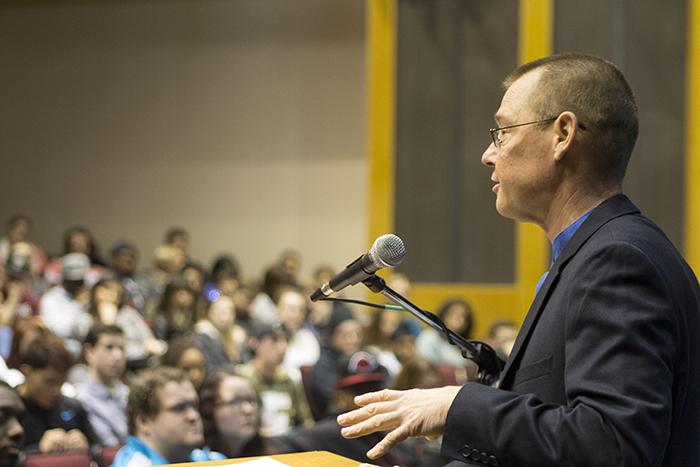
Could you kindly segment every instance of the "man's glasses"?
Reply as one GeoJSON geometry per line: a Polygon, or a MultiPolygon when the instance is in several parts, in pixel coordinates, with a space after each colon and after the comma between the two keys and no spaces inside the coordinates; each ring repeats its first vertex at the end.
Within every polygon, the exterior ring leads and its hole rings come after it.
{"type": "Polygon", "coordinates": [[[494,146],[498,149],[505,141],[505,133],[503,130],[529,125],[551,122],[557,119],[559,117],[553,117],[551,118],[529,122],[512,125],[501,127],[493,128],[489,130],[494,146]]]}
{"type": "Polygon", "coordinates": [[[256,409],[258,405],[258,401],[256,397],[235,397],[229,400],[219,402],[217,405],[221,407],[232,407],[238,409],[242,408],[245,403],[249,404],[256,409]]]}
{"type": "MultiPolygon", "coordinates": [[[[489,130],[494,146],[498,149],[505,141],[505,134],[506,134],[503,130],[529,125],[545,123],[554,121],[559,117],[552,117],[552,118],[512,125],[501,127],[493,128],[489,130]]],[[[580,122],[576,125],[582,130],[586,130],[586,125],[580,122]]]]}
{"type": "Polygon", "coordinates": [[[199,405],[197,401],[186,401],[164,409],[166,411],[178,414],[184,414],[190,409],[197,411],[199,410],[199,405]]]}

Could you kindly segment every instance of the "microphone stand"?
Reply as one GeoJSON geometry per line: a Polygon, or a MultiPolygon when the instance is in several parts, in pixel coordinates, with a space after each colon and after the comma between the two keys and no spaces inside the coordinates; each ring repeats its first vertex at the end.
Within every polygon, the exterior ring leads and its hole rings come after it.
{"type": "Polygon", "coordinates": [[[505,363],[488,344],[478,341],[465,339],[446,327],[442,321],[435,315],[418,307],[386,285],[385,280],[373,273],[372,276],[361,282],[373,292],[381,294],[408,311],[416,317],[436,330],[442,332],[446,337],[449,343],[458,347],[464,358],[474,361],[478,365],[477,376],[477,381],[483,384],[492,385],[498,382],[502,370],[505,363]]]}

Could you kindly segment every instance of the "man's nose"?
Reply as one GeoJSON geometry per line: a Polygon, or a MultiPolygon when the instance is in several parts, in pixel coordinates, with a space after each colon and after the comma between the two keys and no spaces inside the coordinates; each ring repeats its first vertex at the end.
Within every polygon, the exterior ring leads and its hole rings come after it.
{"type": "Polygon", "coordinates": [[[497,150],[492,142],[484,151],[481,157],[481,161],[483,165],[488,166],[494,166],[495,159],[497,150]]]}
{"type": "Polygon", "coordinates": [[[22,426],[16,417],[12,417],[7,424],[7,436],[18,444],[21,444],[24,438],[25,433],[22,426]]]}

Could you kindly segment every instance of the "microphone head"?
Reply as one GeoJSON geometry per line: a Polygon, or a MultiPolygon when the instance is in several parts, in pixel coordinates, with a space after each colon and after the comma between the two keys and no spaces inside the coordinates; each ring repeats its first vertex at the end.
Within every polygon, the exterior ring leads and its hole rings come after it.
{"type": "Polygon", "coordinates": [[[372,257],[379,267],[395,267],[401,263],[406,253],[405,246],[401,238],[393,234],[386,234],[377,238],[369,252],[372,257]]]}

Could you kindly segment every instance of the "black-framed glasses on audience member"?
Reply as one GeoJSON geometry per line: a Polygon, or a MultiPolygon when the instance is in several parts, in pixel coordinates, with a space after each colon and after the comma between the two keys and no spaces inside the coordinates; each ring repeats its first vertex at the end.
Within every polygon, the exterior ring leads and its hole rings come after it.
{"type": "Polygon", "coordinates": [[[165,410],[173,413],[182,414],[186,412],[190,408],[195,411],[199,411],[199,406],[198,402],[194,401],[186,401],[188,402],[183,402],[164,409],[165,410]]]}
{"type": "Polygon", "coordinates": [[[235,397],[229,400],[221,401],[216,405],[223,407],[231,407],[239,409],[245,404],[249,404],[254,407],[258,407],[258,401],[256,397],[244,397],[235,397]]]}

